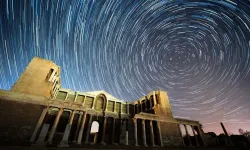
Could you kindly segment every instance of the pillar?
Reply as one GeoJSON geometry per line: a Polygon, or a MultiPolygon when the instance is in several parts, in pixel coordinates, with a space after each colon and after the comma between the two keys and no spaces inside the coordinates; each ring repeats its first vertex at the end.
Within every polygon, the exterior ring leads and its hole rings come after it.
{"type": "Polygon", "coordinates": [[[129,104],[130,103],[126,102],[127,110],[127,114],[131,113],[129,111],[129,104]]]}
{"type": "Polygon", "coordinates": [[[198,143],[197,135],[195,133],[193,125],[191,125],[192,131],[195,138],[196,144],[196,146],[199,146],[199,141],[198,143]]]}
{"type": "Polygon", "coordinates": [[[52,140],[54,136],[54,134],[56,130],[60,117],[63,111],[63,108],[60,108],[55,119],[54,123],[52,127],[48,138],[48,142],[51,143],[52,143],[52,140]]]}
{"type": "Polygon", "coordinates": [[[139,100],[138,102],[137,100],[137,114],[141,113],[140,112],[140,108],[139,110],[140,104],[139,100]]]}
{"type": "Polygon", "coordinates": [[[140,101],[141,112],[144,112],[143,107],[143,103],[141,102],[140,101]]]}
{"type": "Polygon", "coordinates": [[[157,104],[156,97],[156,92],[154,90],[153,94],[154,106],[158,105],[157,104]]]}
{"type": "Polygon", "coordinates": [[[82,106],[84,106],[86,101],[87,96],[85,94],[84,99],[82,103],[82,106]]]}
{"type": "Polygon", "coordinates": [[[138,146],[137,131],[137,119],[135,118],[133,118],[134,124],[134,134],[135,142],[135,146],[138,146]]]}
{"type": "Polygon", "coordinates": [[[228,140],[228,144],[230,145],[234,145],[233,144],[224,126],[222,122],[220,123],[223,130],[228,140]]]}
{"type": "Polygon", "coordinates": [[[31,137],[30,141],[32,144],[37,136],[38,132],[41,127],[43,121],[46,115],[49,108],[47,105],[43,110],[38,121],[34,131],[31,137]]]}
{"type": "Polygon", "coordinates": [[[125,119],[124,122],[122,118],[120,118],[120,131],[119,135],[120,133],[119,138],[119,144],[124,144],[125,146],[124,138],[122,138],[123,131],[125,134],[126,130],[126,128],[124,132],[124,125],[126,127],[124,123],[125,119]]]}
{"type": "MultiPolygon", "coordinates": [[[[151,97],[149,97],[150,107],[150,109],[148,110],[152,110],[152,106],[153,108],[152,103],[151,97]]],[[[152,111],[150,111],[150,112],[151,112],[152,111]]]]}
{"type": "Polygon", "coordinates": [[[147,103],[148,100],[146,96],[145,97],[145,101],[144,102],[145,104],[145,108],[144,112],[147,112],[148,108],[147,103]]]}
{"type": "Polygon", "coordinates": [[[153,127],[152,120],[150,120],[150,128],[151,142],[152,146],[155,146],[154,138],[154,134],[153,127]]]}
{"type": "Polygon", "coordinates": [[[101,143],[102,145],[106,145],[105,140],[106,131],[107,117],[104,116],[103,127],[102,134],[102,138],[101,143]]]}
{"type": "Polygon", "coordinates": [[[92,108],[93,109],[94,109],[95,103],[97,96],[96,95],[93,101],[92,108]]]}
{"type": "Polygon", "coordinates": [[[121,104],[120,107],[120,113],[122,114],[123,113],[122,110],[122,105],[124,104],[120,103],[121,104]]]}
{"type": "Polygon", "coordinates": [[[159,137],[160,146],[163,147],[163,143],[162,138],[161,130],[159,121],[157,121],[157,125],[158,129],[159,137]]]}
{"type": "Polygon", "coordinates": [[[77,140],[77,144],[81,144],[82,138],[84,127],[86,121],[86,117],[87,113],[85,112],[83,117],[80,129],[77,140]]]}
{"type": "Polygon", "coordinates": [[[73,143],[76,143],[77,138],[80,127],[82,118],[83,112],[80,112],[79,115],[77,126],[74,136],[73,143]]]}
{"type": "Polygon", "coordinates": [[[146,132],[145,125],[145,121],[146,120],[142,119],[142,131],[143,141],[143,145],[146,146],[147,146],[146,137],[146,132]]]}
{"type": "Polygon", "coordinates": [[[204,140],[203,135],[201,128],[201,126],[198,126],[198,131],[202,141],[203,144],[206,148],[206,144],[204,140]]]}
{"type": "Polygon", "coordinates": [[[125,140],[125,145],[128,145],[128,119],[126,119],[126,127],[124,128],[126,128],[125,132],[126,130],[126,134],[125,137],[126,135],[125,140]]]}
{"type": "Polygon", "coordinates": [[[114,112],[116,112],[116,101],[114,101],[114,112]]]}
{"type": "Polygon", "coordinates": [[[75,94],[76,95],[74,99],[74,102],[76,102],[78,95],[78,93],[76,91],[75,94]]]}
{"type": "Polygon", "coordinates": [[[106,100],[105,111],[107,111],[108,105],[108,100],[106,100]]]}
{"type": "Polygon", "coordinates": [[[186,125],[184,124],[186,135],[188,139],[190,146],[192,146],[192,145],[189,134],[188,135],[188,131],[186,125]]]}
{"type": "Polygon", "coordinates": [[[89,140],[89,136],[92,123],[92,115],[90,114],[89,120],[87,128],[86,137],[84,143],[84,144],[88,144],[89,140]]]}
{"type": "Polygon", "coordinates": [[[60,147],[68,147],[68,140],[71,129],[72,123],[74,118],[75,112],[75,110],[71,112],[71,116],[70,117],[67,125],[64,132],[63,138],[59,146],[60,147]]]}
{"type": "Polygon", "coordinates": [[[226,136],[228,137],[228,134],[222,122],[220,123],[223,130],[226,136]]]}
{"type": "Polygon", "coordinates": [[[182,138],[182,142],[183,146],[186,146],[184,140],[180,126],[182,125],[180,124],[178,124],[179,134],[180,132],[180,137],[182,137],[181,140],[182,138]]]}
{"type": "Polygon", "coordinates": [[[115,118],[113,118],[113,124],[112,128],[113,126],[112,133],[112,144],[114,144],[115,132],[115,118]]]}

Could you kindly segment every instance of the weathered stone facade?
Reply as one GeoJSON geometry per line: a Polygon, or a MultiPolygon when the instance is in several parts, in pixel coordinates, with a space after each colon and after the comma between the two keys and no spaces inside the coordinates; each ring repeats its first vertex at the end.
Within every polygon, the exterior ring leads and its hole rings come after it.
{"type": "Polygon", "coordinates": [[[43,146],[47,144],[55,144],[61,147],[66,147],[72,144],[108,144],[144,146],[193,146],[206,145],[203,139],[204,134],[198,121],[195,121],[182,119],[173,117],[169,100],[167,93],[159,90],[150,92],[149,94],[134,102],[127,102],[118,99],[109,94],[104,91],[82,92],[78,91],[73,91],[61,88],[59,73],[60,73],[60,67],[56,66],[53,62],[39,58],[34,58],[10,91],[0,90],[0,119],[1,123],[0,128],[0,140],[4,143],[31,143],[32,145],[43,146]],[[98,122],[99,126],[98,132],[94,133],[90,132],[94,121],[98,122]],[[183,138],[180,129],[180,124],[184,124],[187,137],[183,138]],[[186,125],[191,125],[194,136],[190,138],[186,125]]]}

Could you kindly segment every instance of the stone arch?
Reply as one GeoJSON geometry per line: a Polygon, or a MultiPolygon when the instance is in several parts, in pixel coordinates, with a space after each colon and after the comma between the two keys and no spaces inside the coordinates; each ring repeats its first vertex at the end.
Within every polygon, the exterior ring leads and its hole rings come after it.
{"type": "Polygon", "coordinates": [[[105,95],[104,94],[100,94],[96,96],[95,100],[94,109],[98,111],[99,110],[100,111],[104,111],[106,107],[107,103],[107,99],[105,95]]]}

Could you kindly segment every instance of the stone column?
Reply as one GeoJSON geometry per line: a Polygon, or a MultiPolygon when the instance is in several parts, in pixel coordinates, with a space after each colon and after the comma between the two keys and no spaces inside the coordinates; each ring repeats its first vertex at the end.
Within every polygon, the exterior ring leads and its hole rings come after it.
{"type": "Polygon", "coordinates": [[[144,100],[145,105],[145,109],[144,112],[147,112],[148,109],[147,102],[148,101],[146,97],[145,98],[145,102],[144,100]]]}
{"type": "Polygon", "coordinates": [[[228,141],[227,145],[228,144],[232,146],[233,146],[233,144],[224,126],[222,122],[220,123],[223,130],[227,138],[228,141]]]}
{"type": "Polygon", "coordinates": [[[143,144],[145,146],[147,146],[146,137],[146,130],[145,127],[146,129],[145,125],[145,121],[146,120],[142,119],[142,130],[143,144]]]}
{"type": "Polygon", "coordinates": [[[63,108],[60,108],[55,119],[54,123],[52,127],[48,138],[48,142],[51,143],[52,143],[52,140],[54,136],[58,123],[62,113],[63,113],[63,108]]]}
{"type": "Polygon", "coordinates": [[[114,101],[114,112],[116,112],[116,101],[114,101]]]}
{"type": "Polygon", "coordinates": [[[71,129],[71,128],[73,121],[75,113],[75,110],[71,112],[71,116],[70,117],[67,125],[64,132],[63,138],[59,146],[60,147],[68,147],[69,145],[68,144],[68,140],[71,129]]]}
{"type": "Polygon", "coordinates": [[[106,100],[105,111],[107,111],[108,107],[108,100],[106,100]]]}
{"type": "Polygon", "coordinates": [[[88,144],[89,140],[89,136],[92,123],[92,116],[90,113],[90,116],[87,129],[86,136],[84,143],[84,144],[88,144]]]}
{"type": "Polygon", "coordinates": [[[93,110],[95,105],[95,104],[97,96],[96,96],[93,101],[92,108],[93,110]]]}
{"type": "Polygon", "coordinates": [[[102,134],[102,138],[101,143],[102,145],[106,145],[105,140],[106,127],[107,121],[107,117],[104,116],[103,127],[102,134]]]}
{"type": "Polygon", "coordinates": [[[76,91],[75,94],[76,95],[74,99],[74,102],[76,102],[78,95],[78,93],[76,91]]]}
{"type": "Polygon", "coordinates": [[[122,110],[122,105],[124,104],[120,103],[121,104],[120,107],[120,113],[122,114],[123,113],[122,110]]]}
{"type": "Polygon", "coordinates": [[[189,134],[188,135],[188,131],[186,125],[184,124],[185,129],[187,138],[188,138],[189,144],[191,147],[192,145],[189,134]]]}
{"type": "Polygon", "coordinates": [[[206,144],[203,137],[203,132],[201,130],[201,126],[196,126],[198,127],[198,131],[202,141],[203,144],[206,148],[206,144]]]}
{"type": "Polygon", "coordinates": [[[82,103],[82,106],[84,106],[86,101],[87,96],[85,94],[84,99],[82,103]]]}
{"type": "Polygon", "coordinates": [[[45,141],[44,143],[47,134],[48,132],[48,130],[50,126],[50,124],[45,124],[47,123],[43,124],[43,126],[40,133],[36,142],[37,143],[33,145],[35,146],[39,146],[38,147],[46,145],[45,141]]]}
{"type": "Polygon", "coordinates": [[[161,122],[157,121],[158,132],[159,134],[160,146],[163,147],[163,143],[162,136],[161,132],[160,123],[161,122]]]}
{"type": "Polygon", "coordinates": [[[152,110],[152,106],[153,108],[152,103],[151,97],[149,97],[150,105],[150,109],[148,110],[152,110]]]}
{"type": "Polygon", "coordinates": [[[126,128],[125,132],[126,130],[126,134],[125,137],[126,135],[125,139],[126,137],[125,141],[125,145],[128,145],[128,119],[126,119],[126,127],[124,128],[126,128]]]}
{"type": "Polygon", "coordinates": [[[143,103],[141,102],[140,101],[141,112],[144,112],[143,107],[143,103]]]}
{"type": "Polygon", "coordinates": [[[63,100],[66,101],[67,100],[69,93],[69,91],[67,91],[67,94],[65,99],[63,100]]]}
{"type": "Polygon", "coordinates": [[[39,119],[36,126],[34,131],[31,137],[30,141],[32,144],[37,136],[38,132],[41,127],[43,121],[46,115],[49,108],[47,105],[43,110],[39,119]]]}
{"type": "Polygon", "coordinates": [[[140,112],[140,108],[139,110],[140,106],[140,102],[138,100],[137,103],[137,114],[141,113],[140,112]]]}
{"type": "Polygon", "coordinates": [[[80,127],[82,118],[83,112],[80,112],[79,115],[77,126],[74,136],[73,143],[77,143],[76,142],[78,136],[78,134],[80,127]]]}
{"type": "Polygon", "coordinates": [[[85,112],[83,117],[80,129],[78,136],[77,143],[78,144],[80,145],[82,141],[82,137],[85,123],[86,121],[86,117],[87,113],[85,112]]]}
{"type": "Polygon", "coordinates": [[[127,114],[131,113],[129,111],[129,106],[128,102],[126,102],[127,110],[127,114]]]}
{"type": "Polygon", "coordinates": [[[112,133],[112,144],[114,144],[115,132],[115,118],[113,118],[113,124],[112,128],[113,126],[112,133]]]}
{"type": "Polygon", "coordinates": [[[126,130],[124,132],[124,126],[125,126],[123,122],[126,120],[123,121],[123,119],[121,117],[119,121],[120,121],[120,127],[119,140],[119,144],[124,144],[125,142],[124,143],[124,138],[122,138],[122,137],[123,131],[125,134],[126,130]]]}
{"type": "Polygon", "coordinates": [[[151,142],[152,146],[155,146],[154,138],[154,134],[153,127],[152,120],[150,120],[150,128],[151,142]]]}
{"type": "Polygon", "coordinates": [[[134,134],[135,142],[135,146],[138,146],[137,131],[137,119],[135,118],[133,118],[134,124],[134,134]]]}
{"type": "Polygon", "coordinates": [[[191,125],[192,131],[195,138],[196,144],[196,146],[199,146],[199,143],[196,135],[194,129],[193,125],[191,125]]]}
{"type": "Polygon", "coordinates": [[[154,90],[153,94],[154,106],[158,105],[157,104],[156,97],[156,92],[154,90]]]}
{"type": "Polygon", "coordinates": [[[228,134],[222,122],[220,123],[225,135],[228,137],[228,134]]]}
{"type": "Polygon", "coordinates": [[[181,129],[180,125],[181,127],[181,124],[178,124],[179,134],[180,132],[180,138],[181,136],[183,146],[186,146],[184,140],[181,129]]]}

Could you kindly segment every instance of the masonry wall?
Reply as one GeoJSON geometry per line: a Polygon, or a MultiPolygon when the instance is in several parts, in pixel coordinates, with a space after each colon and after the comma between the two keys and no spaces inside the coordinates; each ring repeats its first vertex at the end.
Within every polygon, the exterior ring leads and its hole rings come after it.
{"type": "Polygon", "coordinates": [[[179,128],[179,125],[174,123],[160,122],[159,123],[161,130],[163,145],[166,146],[181,146],[183,145],[182,138],[179,128]]]}
{"type": "Polygon", "coordinates": [[[12,101],[8,101],[6,100],[0,99],[0,144],[4,144],[19,145],[26,143],[30,138],[35,128],[37,122],[40,116],[43,109],[43,106],[39,105],[30,104],[12,101]]]}
{"type": "Polygon", "coordinates": [[[27,67],[18,80],[11,89],[11,91],[16,92],[31,94],[35,95],[44,96],[49,98],[51,97],[51,93],[50,93],[52,89],[53,84],[54,83],[46,81],[49,79],[46,79],[48,74],[52,68],[59,68],[51,61],[47,60],[36,57],[34,57],[27,67]]]}

